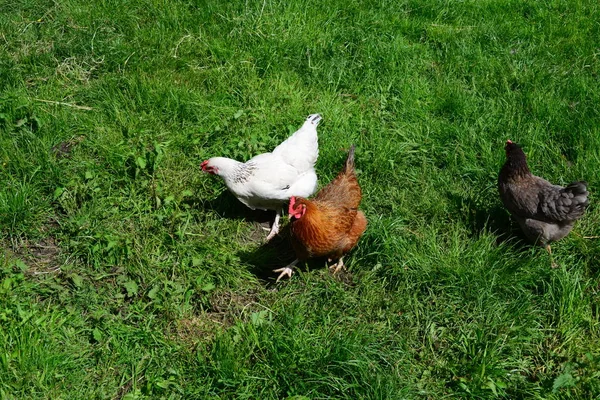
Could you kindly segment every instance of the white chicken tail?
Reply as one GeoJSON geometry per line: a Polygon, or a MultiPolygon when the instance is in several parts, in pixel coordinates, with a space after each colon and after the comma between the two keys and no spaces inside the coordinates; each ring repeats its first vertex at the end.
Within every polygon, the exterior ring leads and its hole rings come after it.
{"type": "Polygon", "coordinates": [[[309,124],[314,125],[316,128],[320,122],[322,118],[320,114],[312,114],[308,116],[306,121],[304,125],[309,124]]]}
{"type": "Polygon", "coordinates": [[[301,171],[305,171],[313,168],[318,157],[318,144],[317,127],[322,119],[320,114],[311,114],[308,117],[300,129],[299,129],[287,139],[274,149],[272,153],[281,158],[285,162],[301,171]]]}

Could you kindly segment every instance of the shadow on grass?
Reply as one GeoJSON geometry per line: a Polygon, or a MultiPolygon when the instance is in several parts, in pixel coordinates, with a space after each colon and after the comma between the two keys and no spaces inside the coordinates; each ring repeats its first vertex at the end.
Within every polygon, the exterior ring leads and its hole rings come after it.
{"type": "MultiPolygon", "coordinates": [[[[290,225],[286,224],[280,231],[278,235],[269,242],[265,242],[257,248],[250,250],[245,250],[238,252],[238,256],[244,264],[250,266],[249,271],[269,285],[275,284],[278,276],[273,270],[285,267],[296,259],[295,253],[292,246],[291,241],[290,225]]],[[[294,267],[295,271],[309,271],[326,268],[326,258],[322,257],[300,262],[294,267]]],[[[351,274],[345,270],[341,270],[334,276],[338,279],[347,283],[352,281],[351,274]]]]}
{"type": "Polygon", "coordinates": [[[522,231],[518,223],[511,217],[509,213],[499,202],[483,200],[471,197],[454,194],[448,194],[456,210],[460,213],[465,225],[471,232],[471,236],[476,237],[486,234],[491,234],[495,237],[496,247],[505,246],[523,262],[512,263],[504,267],[504,273],[511,275],[518,273],[524,268],[530,268],[530,260],[539,256],[548,257],[548,269],[550,269],[551,260],[545,251],[540,252],[534,251],[538,246],[530,242],[522,231]]]}
{"type": "Polygon", "coordinates": [[[477,236],[486,231],[492,233],[497,236],[496,243],[499,245],[506,242],[510,242],[518,248],[529,249],[530,245],[517,223],[513,221],[506,209],[499,205],[486,206],[482,206],[479,200],[450,193],[449,196],[453,203],[457,212],[461,213],[466,224],[471,230],[472,235],[477,236]],[[468,213],[463,211],[468,209],[468,213]]]}
{"type": "MultiPolygon", "coordinates": [[[[213,211],[223,218],[253,222],[266,229],[257,229],[250,239],[251,242],[263,242],[260,246],[252,250],[243,250],[237,253],[243,264],[250,265],[250,272],[269,284],[275,284],[278,274],[272,271],[286,266],[295,260],[295,253],[291,244],[291,237],[289,223],[282,226],[278,235],[270,241],[266,241],[267,235],[275,216],[275,211],[252,210],[244,205],[228,191],[223,191],[218,197],[212,200],[195,203],[190,205],[213,211]]],[[[326,258],[317,258],[296,264],[295,270],[310,270],[324,268],[326,264],[326,258]]],[[[345,281],[351,280],[347,271],[341,271],[335,276],[345,281]]]]}
{"type": "Polygon", "coordinates": [[[226,190],[214,199],[192,204],[195,207],[202,207],[207,210],[211,210],[217,213],[220,217],[230,219],[240,220],[241,219],[253,222],[257,222],[266,227],[270,228],[275,216],[275,211],[253,210],[249,208],[242,203],[232,194],[226,190]]]}

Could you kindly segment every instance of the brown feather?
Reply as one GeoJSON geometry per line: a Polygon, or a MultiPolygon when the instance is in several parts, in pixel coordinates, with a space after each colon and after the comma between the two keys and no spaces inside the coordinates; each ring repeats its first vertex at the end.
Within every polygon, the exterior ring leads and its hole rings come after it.
{"type": "Polygon", "coordinates": [[[303,216],[298,219],[293,219],[291,224],[292,242],[298,258],[302,260],[313,257],[327,256],[331,258],[339,258],[352,249],[366,228],[367,220],[363,213],[357,210],[362,196],[360,187],[354,171],[354,146],[352,146],[346,163],[343,169],[333,181],[319,192],[313,200],[301,198],[296,198],[295,209],[305,206],[306,210],[303,216]]]}

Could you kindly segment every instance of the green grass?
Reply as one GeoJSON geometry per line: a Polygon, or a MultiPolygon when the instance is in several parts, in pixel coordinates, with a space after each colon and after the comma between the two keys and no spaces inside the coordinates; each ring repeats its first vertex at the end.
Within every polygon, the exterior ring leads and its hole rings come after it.
{"type": "Polygon", "coordinates": [[[596,201],[600,188],[600,30],[598,1],[338,1],[281,2],[20,0],[0,2],[0,367],[0,397],[10,399],[156,399],[275,399],[558,398],[590,399],[600,397],[600,212],[596,201]],[[369,228],[347,260],[348,272],[333,278],[319,260],[301,268],[291,281],[275,284],[269,271],[287,261],[285,239],[267,247],[257,217],[227,192],[221,181],[199,171],[201,160],[217,155],[245,159],[276,146],[312,112],[321,112],[319,178],[323,185],[338,173],[350,144],[357,144],[357,164],[369,228]],[[507,138],[523,143],[533,172],[559,184],[585,178],[592,196],[588,211],[569,236],[552,247],[559,269],[552,269],[545,250],[527,245],[497,197],[496,177],[504,158],[503,144],[507,138]]]}

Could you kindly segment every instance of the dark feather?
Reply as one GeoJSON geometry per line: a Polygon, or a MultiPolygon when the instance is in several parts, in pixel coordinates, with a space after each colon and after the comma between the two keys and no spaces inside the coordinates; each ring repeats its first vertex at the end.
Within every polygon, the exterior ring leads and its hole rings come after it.
{"type": "Polygon", "coordinates": [[[532,174],[527,166],[526,157],[521,148],[512,142],[508,142],[505,148],[507,159],[500,172],[498,179],[498,187],[501,198],[505,206],[517,220],[525,233],[530,239],[544,243],[561,239],[569,233],[575,221],[582,217],[588,204],[588,194],[586,182],[574,182],[565,187],[558,186],[532,174]]]}

